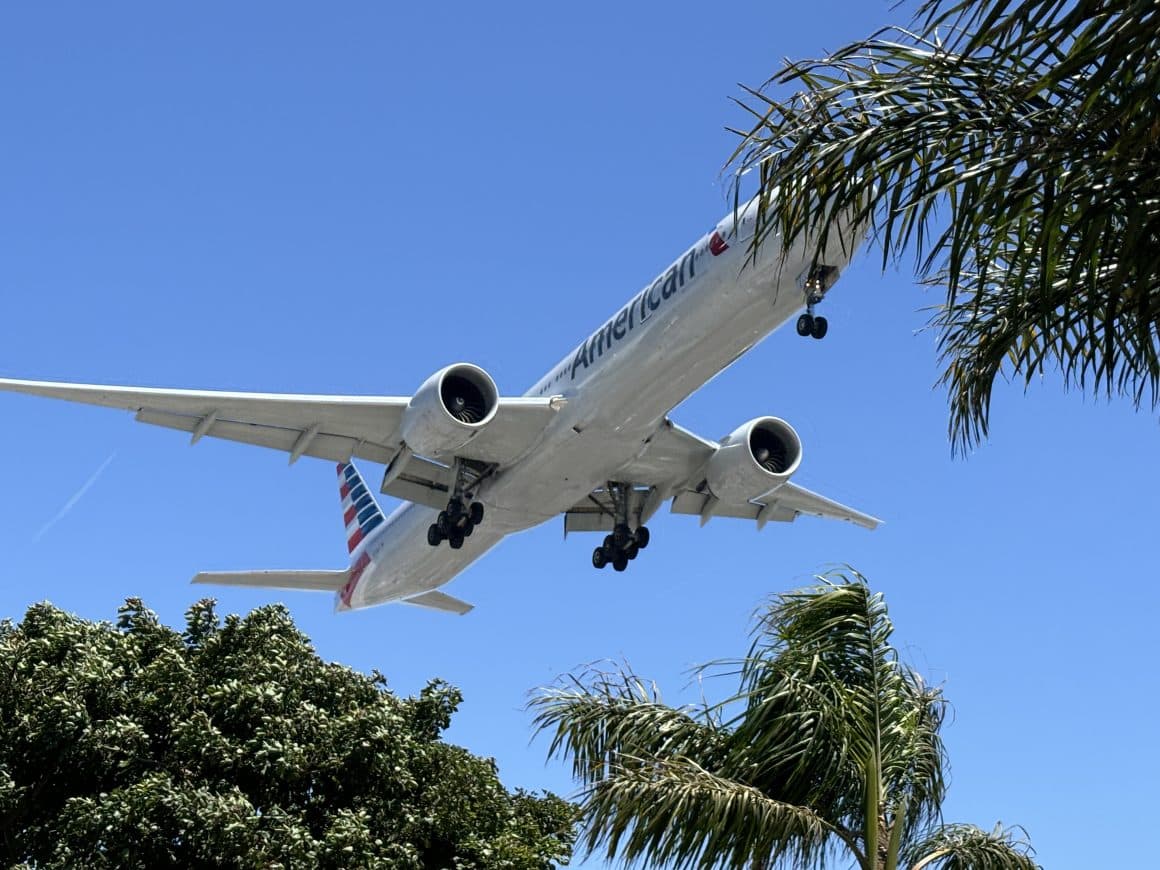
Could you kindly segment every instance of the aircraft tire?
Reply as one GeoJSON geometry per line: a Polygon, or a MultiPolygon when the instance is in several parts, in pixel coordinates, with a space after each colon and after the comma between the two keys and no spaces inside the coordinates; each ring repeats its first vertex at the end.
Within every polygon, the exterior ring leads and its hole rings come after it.
{"type": "Polygon", "coordinates": [[[814,319],[810,314],[806,313],[799,316],[796,323],[796,330],[799,336],[807,337],[813,334],[814,328],[814,319]]]}
{"type": "Polygon", "coordinates": [[[625,547],[624,552],[625,557],[630,561],[634,560],[639,554],[639,547],[634,541],[630,541],[630,543],[625,547]]]}
{"type": "Polygon", "coordinates": [[[438,515],[436,522],[436,524],[440,532],[444,537],[448,536],[450,521],[447,511],[441,511],[438,515]]]}
{"type": "Polygon", "coordinates": [[[461,530],[462,537],[470,537],[474,529],[474,524],[469,520],[465,522],[461,530]]]}
{"type": "Polygon", "coordinates": [[[469,509],[469,515],[471,523],[478,526],[482,521],[484,516],[484,505],[479,502],[472,502],[469,509]]]}
{"type": "Polygon", "coordinates": [[[599,570],[604,568],[608,561],[604,547],[598,547],[594,549],[592,556],[592,561],[593,567],[599,570]]]}
{"type": "Polygon", "coordinates": [[[437,524],[431,524],[427,531],[427,541],[430,546],[436,547],[443,541],[443,536],[437,524]]]}
{"type": "Polygon", "coordinates": [[[828,322],[825,317],[819,316],[813,319],[813,324],[811,332],[812,338],[820,340],[826,336],[828,329],[828,322]]]}
{"type": "Polygon", "coordinates": [[[449,544],[451,548],[457,550],[463,547],[464,537],[461,533],[453,533],[449,538],[449,544]]]}
{"type": "Polygon", "coordinates": [[[618,553],[613,560],[613,567],[615,571],[622,572],[627,569],[628,561],[628,557],[622,553],[618,553]]]}
{"type": "Polygon", "coordinates": [[[651,539],[651,535],[649,529],[645,526],[640,526],[636,531],[634,535],[634,540],[637,547],[641,550],[646,549],[651,539]]]}

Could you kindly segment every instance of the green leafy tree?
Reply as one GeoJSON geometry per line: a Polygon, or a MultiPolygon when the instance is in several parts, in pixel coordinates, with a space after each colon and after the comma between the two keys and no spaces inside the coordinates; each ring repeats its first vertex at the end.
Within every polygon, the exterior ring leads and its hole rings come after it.
{"type": "Polygon", "coordinates": [[[20,624],[0,622],[0,866],[57,867],[259,867],[542,868],[567,861],[573,840],[574,808],[551,794],[510,793],[500,784],[494,762],[439,740],[462,698],[456,689],[434,680],[415,698],[400,699],[387,690],[384,678],[321,661],[281,605],[219,620],[210,600],[192,606],[184,633],[166,627],[137,599],[128,600],[116,625],[86,621],[45,603],[31,607],[20,624]]]}
{"type": "Polygon", "coordinates": [[[912,254],[918,279],[947,289],[934,316],[949,394],[951,442],[960,450],[987,436],[992,388],[997,375],[1029,382],[1050,368],[1061,372],[1066,386],[1129,398],[1154,409],[1160,397],[1160,8],[1153,0],[925,0],[908,29],[890,28],[819,59],[792,63],[740,103],[754,118],[731,162],[734,170],[758,175],[762,208],[757,243],[777,233],[790,242],[803,234],[823,245],[831,217],[852,215],[869,227],[886,263],[912,254]],[[771,85],[797,89],[785,100],[770,94],[771,85]]]}
{"type": "Polygon", "coordinates": [[[859,575],[818,577],[819,585],[777,596],[759,616],[748,655],[738,663],[720,663],[710,669],[739,678],[739,690],[720,704],[675,708],[665,705],[656,689],[627,670],[570,677],[534,697],[538,726],[552,734],[550,754],[570,757],[575,777],[583,784],[584,841],[590,852],[604,848],[608,856],[688,867],[819,868],[842,856],[863,870],[991,868],[1035,869],[1029,846],[999,825],[990,833],[968,825],[942,825],[940,809],[945,793],[946,758],[939,734],[946,705],[940,693],[901,662],[890,641],[893,628],[881,595],[873,594],[859,575]]]}

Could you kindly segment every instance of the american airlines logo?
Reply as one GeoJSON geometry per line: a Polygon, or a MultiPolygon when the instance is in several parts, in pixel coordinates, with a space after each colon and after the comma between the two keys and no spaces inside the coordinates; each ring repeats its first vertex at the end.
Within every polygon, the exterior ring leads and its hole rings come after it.
{"type": "MultiPolygon", "coordinates": [[[[633,299],[613,318],[578,348],[571,366],[571,379],[575,379],[579,368],[586,368],[645,322],[667,301],[694,279],[697,250],[695,245],[652,284],[633,299]]],[[[713,238],[719,238],[715,232],[713,238]]]]}

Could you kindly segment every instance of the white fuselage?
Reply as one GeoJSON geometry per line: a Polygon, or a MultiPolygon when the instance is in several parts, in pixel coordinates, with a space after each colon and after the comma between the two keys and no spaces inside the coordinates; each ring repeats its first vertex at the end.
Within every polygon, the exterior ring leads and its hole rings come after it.
{"type": "MultiPolygon", "coordinates": [[[[803,244],[783,253],[774,238],[763,244],[755,263],[749,245],[753,230],[753,203],[734,216],[730,214],[525,393],[529,396],[563,396],[568,400],[533,449],[483,482],[475,498],[486,506],[486,519],[458,550],[428,546],[425,533],[439,511],[409,502],[399,507],[364,545],[373,562],[352,591],[349,607],[358,608],[412,596],[440,587],[508,535],[559,516],[609,480],[620,480],[616,471],[636,457],[673,408],[806,305],[800,279],[811,263],[803,244]],[[714,237],[727,241],[728,248],[715,255],[714,237]]],[[[843,268],[852,254],[835,241],[824,262],[843,268]]]]}

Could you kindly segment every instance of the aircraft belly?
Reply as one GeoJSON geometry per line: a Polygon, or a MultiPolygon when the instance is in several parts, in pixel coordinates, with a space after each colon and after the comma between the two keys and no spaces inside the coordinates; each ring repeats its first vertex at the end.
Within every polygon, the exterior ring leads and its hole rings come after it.
{"type": "Polygon", "coordinates": [[[373,568],[356,587],[351,598],[351,608],[367,607],[411,597],[443,586],[502,540],[505,532],[485,523],[476,529],[459,550],[453,550],[445,544],[433,548],[426,542],[426,530],[439,512],[419,505],[406,504],[393,514],[371,553],[373,568]]]}

